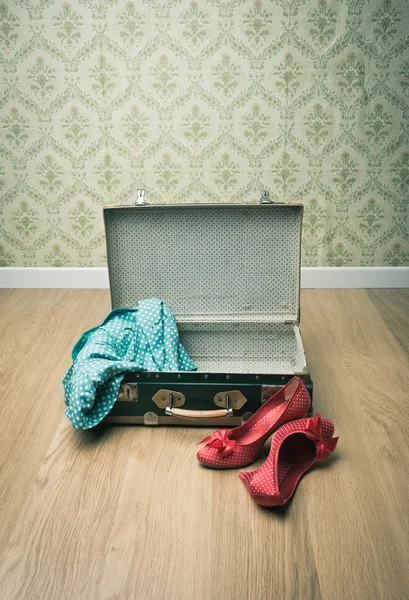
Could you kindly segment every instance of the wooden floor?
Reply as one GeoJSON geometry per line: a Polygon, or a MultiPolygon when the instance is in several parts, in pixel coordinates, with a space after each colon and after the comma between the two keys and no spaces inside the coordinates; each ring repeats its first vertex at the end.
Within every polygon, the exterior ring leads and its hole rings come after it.
{"type": "Polygon", "coordinates": [[[196,443],[211,430],[180,428],[109,427],[101,431],[76,431],[65,417],[61,379],[70,362],[70,350],[83,331],[99,323],[109,311],[108,290],[4,290],[0,292],[0,444],[0,599],[77,600],[276,600],[303,599],[390,600],[409,599],[409,290],[302,290],[302,334],[315,386],[314,408],[335,422],[340,441],[336,453],[303,478],[287,510],[268,510],[255,505],[235,472],[210,471],[196,464],[196,443]]]}

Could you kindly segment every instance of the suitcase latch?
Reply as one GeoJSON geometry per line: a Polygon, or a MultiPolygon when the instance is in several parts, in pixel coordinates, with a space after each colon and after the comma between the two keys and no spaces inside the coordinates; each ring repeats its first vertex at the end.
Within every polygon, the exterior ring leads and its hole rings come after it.
{"type": "Polygon", "coordinates": [[[118,400],[128,402],[138,402],[138,384],[134,383],[126,384],[121,384],[118,395],[118,400]]]}

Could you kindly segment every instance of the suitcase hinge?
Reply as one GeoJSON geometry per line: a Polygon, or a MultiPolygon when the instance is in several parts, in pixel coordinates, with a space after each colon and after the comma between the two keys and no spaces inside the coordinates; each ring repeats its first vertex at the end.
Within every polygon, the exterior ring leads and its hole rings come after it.
{"type": "Polygon", "coordinates": [[[274,201],[270,199],[269,192],[268,190],[264,190],[260,198],[259,203],[260,204],[285,204],[284,202],[278,201],[274,201]]]}
{"type": "Polygon", "coordinates": [[[145,205],[147,204],[145,198],[145,190],[143,189],[139,189],[137,193],[137,198],[135,202],[135,206],[140,205],[145,205]]]}
{"type": "Polygon", "coordinates": [[[259,203],[262,204],[269,204],[273,203],[270,198],[269,196],[269,192],[266,190],[264,190],[260,198],[259,203]]]}

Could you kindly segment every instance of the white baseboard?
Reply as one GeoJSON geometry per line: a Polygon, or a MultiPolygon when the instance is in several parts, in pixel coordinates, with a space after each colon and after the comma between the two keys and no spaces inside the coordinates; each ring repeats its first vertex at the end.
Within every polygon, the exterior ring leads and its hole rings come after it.
{"type": "MultiPolygon", "coordinates": [[[[301,288],[409,288],[409,267],[302,267],[301,272],[301,288]]],[[[63,288],[104,289],[109,288],[108,271],[106,267],[92,268],[64,268],[40,267],[36,268],[12,267],[2,267],[0,271],[0,288],[63,288]]]]}
{"type": "Polygon", "coordinates": [[[301,272],[301,288],[409,288],[409,267],[302,267],[301,272]]]}
{"type": "Polygon", "coordinates": [[[109,284],[108,271],[107,267],[84,268],[76,267],[63,267],[59,268],[49,267],[4,267],[0,269],[0,288],[63,288],[102,289],[109,288],[109,284]]]}

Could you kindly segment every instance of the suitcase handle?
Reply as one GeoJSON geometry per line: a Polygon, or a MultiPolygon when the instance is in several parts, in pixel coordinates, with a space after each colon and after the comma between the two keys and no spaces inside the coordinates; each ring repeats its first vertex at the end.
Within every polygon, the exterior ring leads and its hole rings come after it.
{"type": "Polygon", "coordinates": [[[175,416],[185,418],[195,418],[193,419],[202,418],[211,418],[228,417],[233,416],[233,410],[231,409],[214,410],[204,411],[199,411],[169,407],[166,407],[165,411],[167,415],[171,416],[175,416]]]}
{"type": "Polygon", "coordinates": [[[169,406],[165,408],[166,415],[171,416],[175,416],[183,418],[192,418],[196,419],[207,418],[212,418],[229,417],[233,416],[233,410],[228,407],[229,397],[226,393],[226,403],[227,405],[225,409],[218,410],[200,411],[190,410],[188,409],[174,408],[173,404],[174,402],[174,398],[173,393],[169,393],[169,406]]]}

